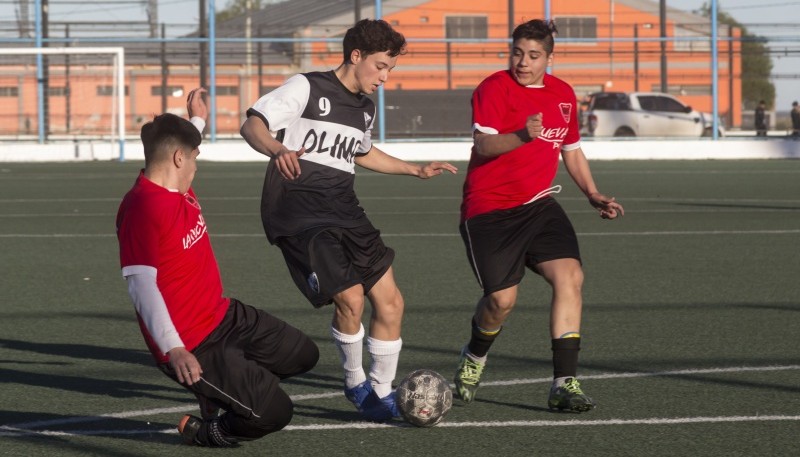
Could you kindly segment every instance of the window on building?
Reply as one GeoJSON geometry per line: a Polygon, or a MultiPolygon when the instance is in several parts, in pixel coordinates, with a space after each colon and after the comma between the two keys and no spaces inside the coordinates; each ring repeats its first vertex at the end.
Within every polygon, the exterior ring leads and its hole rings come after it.
{"type": "Polygon", "coordinates": [[[445,24],[446,30],[446,38],[466,38],[471,39],[488,38],[488,18],[485,16],[447,16],[445,24]]]}
{"type": "Polygon", "coordinates": [[[17,87],[13,87],[8,86],[4,87],[0,87],[0,97],[15,97],[19,96],[19,88],[17,87]]]}
{"type": "Polygon", "coordinates": [[[572,38],[597,39],[597,17],[558,16],[555,20],[559,38],[572,38]]]}
{"type": "Polygon", "coordinates": [[[216,95],[221,96],[235,96],[239,94],[239,86],[224,86],[216,85],[216,95]]]}
{"type": "Polygon", "coordinates": [[[164,95],[171,96],[178,94],[183,95],[183,86],[167,86],[158,85],[154,86],[151,86],[151,96],[160,96],[164,95]]]}
{"type": "MultiPolygon", "coordinates": [[[[97,96],[114,96],[114,86],[110,85],[101,85],[96,87],[96,92],[97,96]]],[[[128,86],[125,86],[124,91],[124,95],[127,96],[129,92],[128,86]]]]}
{"type": "Polygon", "coordinates": [[[51,96],[66,96],[66,87],[49,86],[48,89],[48,95],[51,96]]]}

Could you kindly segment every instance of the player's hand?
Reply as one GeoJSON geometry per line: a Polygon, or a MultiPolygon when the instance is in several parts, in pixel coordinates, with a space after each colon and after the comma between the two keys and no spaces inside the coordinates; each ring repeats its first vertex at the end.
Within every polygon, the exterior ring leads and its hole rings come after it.
{"type": "Polygon", "coordinates": [[[543,117],[542,112],[534,115],[528,116],[525,127],[528,136],[532,141],[536,139],[541,133],[543,129],[542,121],[543,117]]]}
{"type": "Polygon", "coordinates": [[[283,148],[272,156],[271,160],[276,161],[276,165],[281,175],[286,179],[293,180],[300,176],[301,172],[300,165],[298,158],[306,152],[304,147],[297,151],[291,151],[285,148],[283,148]]]}
{"type": "Polygon", "coordinates": [[[453,174],[457,174],[457,167],[454,166],[446,162],[440,162],[434,161],[429,164],[422,166],[419,171],[417,175],[420,179],[425,179],[442,174],[445,170],[450,172],[453,174]]]}
{"type": "Polygon", "coordinates": [[[208,115],[208,109],[204,97],[206,90],[201,86],[190,91],[187,98],[187,111],[190,118],[195,116],[200,117],[205,121],[207,121],[208,115]]]}
{"type": "Polygon", "coordinates": [[[177,347],[172,349],[168,352],[170,365],[176,374],[179,382],[184,384],[191,385],[199,381],[203,372],[199,363],[194,355],[183,347],[177,347]]]}
{"type": "Polygon", "coordinates": [[[617,203],[613,197],[608,197],[598,192],[596,192],[589,195],[589,200],[592,206],[598,210],[602,219],[614,219],[620,216],[624,216],[624,209],[621,204],[617,203]]]}

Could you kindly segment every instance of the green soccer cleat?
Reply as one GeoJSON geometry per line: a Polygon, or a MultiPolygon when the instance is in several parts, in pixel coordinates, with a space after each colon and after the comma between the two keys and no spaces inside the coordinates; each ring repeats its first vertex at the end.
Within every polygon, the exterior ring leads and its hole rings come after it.
{"type": "Polygon", "coordinates": [[[485,364],[473,360],[466,355],[466,349],[462,350],[459,366],[454,379],[456,389],[456,393],[465,403],[469,403],[473,401],[480,383],[480,377],[484,368],[485,364]]]}
{"type": "Polygon", "coordinates": [[[551,410],[557,409],[560,411],[566,410],[579,413],[588,411],[595,408],[595,403],[591,398],[584,394],[577,379],[572,377],[566,379],[564,384],[558,387],[554,386],[551,388],[548,401],[548,405],[551,410]]]}

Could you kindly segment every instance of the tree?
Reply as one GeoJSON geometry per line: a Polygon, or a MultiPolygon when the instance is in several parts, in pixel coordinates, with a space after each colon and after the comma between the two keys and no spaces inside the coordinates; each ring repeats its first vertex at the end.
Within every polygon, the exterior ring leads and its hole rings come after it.
{"type": "MultiPolygon", "coordinates": [[[[719,23],[740,28],[742,41],[741,46],[742,68],[741,78],[742,84],[742,100],[745,109],[754,109],[760,100],[765,100],[768,109],[774,109],[776,91],[774,85],[769,81],[773,67],[769,50],[765,44],[766,38],[752,34],[745,27],[726,12],[718,10],[717,18],[719,23]]],[[[710,6],[705,2],[700,10],[695,12],[707,17],[711,16],[710,6]]]]}

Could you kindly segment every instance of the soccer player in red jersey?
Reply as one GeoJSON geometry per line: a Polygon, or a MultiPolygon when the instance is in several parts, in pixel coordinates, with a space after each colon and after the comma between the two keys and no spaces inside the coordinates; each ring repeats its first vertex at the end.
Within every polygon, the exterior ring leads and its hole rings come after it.
{"type": "Polygon", "coordinates": [[[552,21],[533,20],[518,26],[513,33],[513,47],[509,69],[490,74],[475,90],[472,97],[474,143],[463,191],[460,229],[470,263],[483,292],[472,320],[470,341],[463,348],[455,380],[457,394],[467,404],[474,399],[490,348],[515,304],[519,285],[527,267],[543,277],[552,287],[550,330],[552,339],[554,378],[548,402],[549,408],[579,412],[591,410],[596,405],[581,389],[576,377],[580,335],[583,273],[576,234],[566,214],[553,197],[562,187],[553,183],[561,158],[570,176],[602,218],[613,219],[623,214],[623,207],[612,198],[598,192],[580,143],[577,102],[571,86],[546,72],[553,60],[555,25],[552,21]]]}
{"type": "Polygon", "coordinates": [[[319,357],[318,348],[304,333],[264,311],[223,296],[223,288],[218,265],[211,246],[208,229],[197,198],[191,186],[196,172],[202,131],[208,111],[202,98],[203,88],[190,91],[187,106],[192,122],[169,113],[156,116],[142,127],[141,137],[144,148],[145,166],[120,205],[116,220],[121,266],[145,341],[161,371],[193,393],[199,401],[202,419],[191,415],[184,416],[177,427],[187,444],[220,447],[235,446],[238,442],[256,439],[285,427],[293,416],[293,403],[278,383],[282,379],[303,373],[314,367],[319,357]]]}

